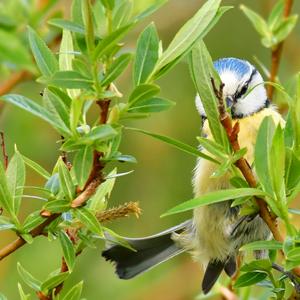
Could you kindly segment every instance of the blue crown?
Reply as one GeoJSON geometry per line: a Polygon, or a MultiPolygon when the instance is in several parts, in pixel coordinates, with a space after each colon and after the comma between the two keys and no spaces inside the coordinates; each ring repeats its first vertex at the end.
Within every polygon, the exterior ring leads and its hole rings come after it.
{"type": "Polygon", "coordinates": [[[220,74],[224,72],[225,71],[230,71],[234,73],[240,78],[241,78],[246,74],[251,71],[250,65],[247,61],[235,58],[222,58],[214,62],[214,66],[218,73],[220,74]]]}

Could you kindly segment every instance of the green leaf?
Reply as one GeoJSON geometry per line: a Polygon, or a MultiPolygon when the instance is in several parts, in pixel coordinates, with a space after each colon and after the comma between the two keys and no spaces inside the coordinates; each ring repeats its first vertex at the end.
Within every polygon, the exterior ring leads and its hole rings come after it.
{"type": "Polygon", "coordinates": [[[139,113],[148,113],[159,112],[167,110],[174,106],[176,103],[167,99],[156,97],[149,99],[142,99],[138,101],[134,102],[135,103],[129,107],[128,112],[139,113]]]}
{"type": "Polygon", "coordinates": [[[118,133],[111,125],[105,124],[104,125],[100,125],[96,127],[95,127],[87,134],[82,138],[82,141],[83,143],[91,141],[105,141],[110,139],[117,135],[118,135],[118,133]]]}
{"type": "MultiPolygon", "coordinates": [[[[112,178],[112,179],[105,180],[105,181],[99,185],[94,195],[88,200],[87,205],[89,209],[95,212],[98,212],[103,210],[106,206],[106,198],[109,198],[114,186],[116,178],[112,178]]],[[[106,176],[108,177],[113,176],[117,174],[117,169],[115,168],[106,176]]]]}
{"type": "Polygon", "coordinates": [[[270,178],[272,185],[274,195],[275,193],[277,201],[286,202],[285,191],[285,182],[284,178],[285,172],[285,154],[284,135],[283,128],[282,130],[280,123],[276,129],[273,137],[269,158],[270,156],[269,170],[270,178]],[[276,165],[276,168],[273,167],[276,165]]]}
{"type": "Polygon", "coordinates": [[[219,144],[212,140],[202,137],[197,137],[197,141],[198,140],[200,145],[210,153],[216,157],[218,158],[219,157],[223,158],[227,157],[226,153],[223,146],[219,144]]]}
{"type": "Polygon", "coordinates": [[[49,19],[48,24],[49,24],[59,28],[84,35],[85,34],[85,30],[83,26],[80,24],[76,23],[72,21],[61,19],[55,18],[50,20],[49,19]]]}
{"type": "Polygon", "coordinates": [[[70,135],[70,130],[66,127],[64,123],[60,122],[58,122],[56,118],[54,118],[52,114],[45,109],[45,108],[33,101],[23,96],[14,94],[8,94],[6,95],[1,97],[1,99],[16,106],[21,108],[42,119],[47,122],[55,128],[61,133],[64,135],[70,135]]]}
{"type": "Polygon", "coordinates": [[[67,294],[66,294],[62,300],[80,300],[81,292],[82,294],[83,281],[81,281],[70,289],[67,294]]]}
{"type": "Polygon", "coordinates": [[[115,60],[107,71],[104,78],[101,82],[102,87],[103,86],[106,86],[112,82],[117,78],[120,76],[120,75],[126,68],[130,62],[132,58],[132,55],[127,53],[122,55],[121,55],[115,60]]]}
{"type": "Polygon", "coordinates": [[[35,211],[27,216],[23,224],[22,229],[25,233],[28,233],[33,229],[44,222],[45,220],[45,218],[40,215],[40,211],[35,211]]]}
{"type": "Polygon", "coordinates": [[[101,0],[101,2],[105,8],[109,10],[113,10],[113,9],[115,5],[115,0],[101,0]]]}
{"type": "Polygon", "coordinates": [[[91,147],[87,146],[85,146],[85,147],[79,150],[76,154],[74,158],[73,165],[73,169],[75,173],[76,178],[78,182],[79,187],[81,190],[84,186],[89,176],[93,163],[93,151],[91,147]]]}
{"type": "Polygon", "coordinates": [[[83,207],[84,208],[80,208],[74,209],[74,213],[75,215],[79,220],[81,222],[85,225],[87,229],[88,229],[94,233],[99,234],[97,235],[103,236],[103,231],[101,226],[99,222],[93,213],[91,213],[88,209],[83,207]]]}
{"type": "Polygon", "coordinates": [[[274,6],[269,16],[267,22],[268,22],[268,26],[272,32],[274,28],[276,28],[282,19],[284,10],[284,2],[283,0],[279,0],[274,6]]]}
{"type": "Polygon", "coordinates": [[[11,215],[9,216],[15,217],[14,208],[14,200],[9,188],[5,172],[2,162],[0,162],[0,205],[11,215]]]}
{"type": "Polygon", "coordinates": [[[298,248],[293,248],[295,249],[290,249],[292,250],[288,251],[286,255],[288,260],[292,261],[296,261],[300,262],[300,249],[298,248]]]}
{"type": "Polygon", "coordinates": [[[24,161],[26,165],[35,171],[43,177],[48,180],[51,176],[51,174],[41,166],[37,163],[26,157],[27,156],[22,155],[24,161]]]}
{"type": "Polygon", "coordinates": [[[36,291],[40,291],[41,287],[41,282],[35,278],[27,271],[23,268],[19,262],[17,264],[17,269],[19,274],[25,283],[30,287],[36,291]]]}
{"type": "MultiPolygon", "coordinates": [[[[23,289],[21,284],[19,282],[18,284],[18,289],[20,297],[21,300],[30,300],[31,297],[30,294],[25,294],[24,290],[23,289]]],[[[0,294],[0,298],[1,300],[5,300],[6,299],[2,299],[0,294]]]]}
{"type": "Polygon", "coordinates": [[[8,218],[4,216],[0,216],[0,231],[4,230],[15,229],[16,229],[16,225],[8,218]]]}
{"type": "Polygon", "coordinates": [[[56,95],[56,96],[60,98],[60,99],[65,105],[69,110],[70,106],[71,108],[72,100],[68,94],[64,92],[60,89],[55,87],[48,87],[48,90],[52,93],[56,95]]]}
{"type": "Polygon", "coordinates": [[[137,15],[134,19],[136,20],[134,21],[139,21],[147,17],[152,14],[156,11],[162,6],[168,2],[168,0],[157,0],[145,10],[137,15]]]}
{"type": "Polygon", "coordinates": [[[201,152],[197,149],[189,145],[175,139],[166,136],[160,135],[143,130],[134,128],[126,128],[128,129],[142,133],[147,135],[164,142],[182,151],[197,157],[201,157],[207,160],[209,160],[213,162],[218,163],[215,159],[201,152]]]}
{"type": "Polygon", "coordinates": [[[69,201],[57,199],[58,200],[53,200],[46,203],[42,208],[53,213],[60,213],[68,211],[70,208],[70,203],[69,201]]]}
{"type": "Polygon", "coordinates": [[[272,265],[269,259],[259,259],[246,264],[242,266],[240,270],[243,272],[247,272],[260,271],[268,272],[271,271],[272,267],[272,265]]]}
{"type": "Polygon", "coordinates": [[[265,241],[258,241],[252,242],[242,246],[240,249],[242,251],[248,251],[261,250],[265,249],[266,250],[281,250],[283,245],[281,244],[283,243],[273,240],[267,240],[265,241]]]}
{"type": "Polygon", "coordinates": [[[36,62],[42,74],[46,77],[51,77],[59,68],[57,60],[54,55],[43,40],[41,39],[33,29],[29,27],[28,29],[28,33],[30,46],[36,62]]]}
{"type": "MultiPolygon", "coordinates": [[[[67,30],[63,30],[61,45],[60,44],[59,63],[60,71],[72,71],[73,69],[73,61],[75,58],[73,42],[72,36],[71,32],[67,30]]],[[[80,90],[76,89],[69,89],[71,90],[67,90],[67,92],[70,97],[70,98],[75,99],[80,95],[80,90]]]]}
{"type": "Polygon", "coordinates": [[[249,286],[255,285],[257,283],[262,281],[268,276],[266,273],[256,272],[248,272],[248,273],[241,275],[237,280],[234,285],[235,288],[239,288],[249,286]]]}
{"type": "Polygon", "coordinates": [[[135,85],[137,86],[142,83],[146,83],[150,75],[154,69],[159,57],[159,38],[155,26],[152,22],[141,34],[139,37],[137,44],[136,56],[134,64],[133,75],[135,85]]]}
{"type": "Polygon", "coordinates": [[[7,298],[4,294],[0,293],[0,300],[9,300],[7,298]]]}
{"type": "Polygon", "coordinates": [[[184,202],[176,206],[168,211],[162,215],[162,217],[183,212],[194,209],[194,208],[221,202],[247,196],[265,196],[266,194],[262,191],[258,189],[250,188],[241,188],[237,189],[220,190],[208,193],[193,199],[184,202]]]}
{"type": "Polygon", "coordinates": [[[196,87],[207,116],[209,124],[209,127],[216,142],[221,145],[226,149],[228,148],[228,140],[223,128],[219,120],[219,111],[218,111],[216,98],[212,87],[211,78],[214,78],[217,87],[220,85],[221,81],[218,74],[214,68],[212,60],[206,47],[202,40],[196,43],[190,54],[189,59],[190,72],[193,80],[196,87]]]}
{"type": "Polygon", "coordinates": [[[23,193],[23,187],[25,184],[25,164],[22,156],[16,149],[15,153],[9,163],[8,168],[6,172],[8,188],[13,198],[13,209],[15,214],[17,215],[19,211],[21,200],[23,193]]]}
{"type": "Polygon", "coordinates": [[[0,59],[1,63],[5,62],[32,70],[32,64],[29,52],[26,47],[22,41],[22,39],[18,36],[16,32],[11,32],[0,29],[0,59]]]}
{"type": "Polygon", "coordinates": [[[255,167],[256,173],[259,179],[259,181],[262,185],[265,191],[272,195],[273,191],[269,172],[270,168],[269,167],[269,155],[275,126],[273,121],[271,117],[266,117],[262,122],[258,132],[255,147],[255,167]]]}
{"type": "Polygon", "coordinates": [[[55,72],[53,76],[47,81],[49,85],[53,85],[57,87],[71,89],[90,89],[93,83],[94,82],[90,79],[85,77],[79,73],[75,71],[57,71],[59,72],[55,72]]]}
{"type": "Polygon", "coordinates": [[[286,39],[287,37],[292,31],[295,27],[297,23],[298,19],[298,16],[296,15],[292,15],[294,16],[290,16],[281,21],[280,25],[277,27],[273,34],[274,34],[276,41],[276,43],[279,43],[286,39]]]}
{"type": "Polygon", "coordinates": [[[63,282],[68,278],[69,274],[68,272],[63,272],[65,273],[60,273],[52,276],[46,280],[41,284],[41,289],[42,291],[46,291],[50,290],[54,288],[63,282]]]}
{"type": "Polygon", "coordinates": [[[60,184],[62,190],[64,194],[64,195],[68,201],[72,201],[74,199],[75,193],[75,187],[73,183],[71,175],[69,170],[65,164],[62,159],[59,159],[58,164],[58,169],[60,184]]]}
{"type": "Polygon", "coordinates": [[[59,234],[59,238],[61,246],[63,251],[63,255],[65,260],[68,267],[69,272],[72,272],[74,267],[75,261],[75,250],[72,242],[69,237],[65,232],[66,231],[60,231],[59,234]]]}
{"type": "Polygon", "coordinates": [[[43,93],[43,99],[44,105],[48,110],[48,111],[52,113],[54,118],[59,120],[60,123],[64,123],[64,125],[68,128],[70,127],[69,116],[70,113],[68,108],[62,100],[56,95],[46,88],[43,93]]]}
{"type": "Polygon", "coordinates": [[[129,101],[129,107],[130,107],[135,103],[139,101],[152,98],[160,92],[160,87],[156,85],[152,84],[142,84],[138,86],[137,86],[130,95],[129,98],[128,103],[129,101]]]}
{"type": "Polygon", "coordinates": [[[216,15],[220,5],[221,0],[208,0],[201,8],[178,32],[175,36],[166,50],[159,59],[157,64],[155,70],[159,70],[175,59],[180,56],[186,51],[199,39],[204,37],[203,33],[207,33],[206,29],[212,21],[216,15]]]}
{"type": "Polygon", "coordinates": [[[112,25],[113,31],[117,30],[119,28],[128,24],[132,16],[133,4],[134,3],[130,0],[122,0],[124,1],[119,1],[113,12],[112,25]]]}
{"type": "Polygon", "coordinates": [[[99,42],[96,47],[94,53],[94,60],[96,60],[102,57],[111,51],[111,49],[115,47],[115,46],[126,34],[132,27],[133,24],[130,24],[120,28],[100,41],[99,42]]]}
{"type": "Polygon", "coordinates": [[[270,38],[272,34],[265,20],[258,14],[252,10],[248,8],[244,5],[241,5],[240,7],[243,12],[250,21],[258,33],[263,37],[265,37],[270,38]]]}

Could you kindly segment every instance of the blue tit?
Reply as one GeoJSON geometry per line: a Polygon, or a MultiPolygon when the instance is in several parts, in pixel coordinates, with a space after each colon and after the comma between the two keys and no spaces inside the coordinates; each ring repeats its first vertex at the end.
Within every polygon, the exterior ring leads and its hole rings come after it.
{"type": "MultiPolygon", "coordinates": [[[[265,240],[271,236],[267,226],[259,216],[251,217],[241,217],[239,213],[240,207],[231,207],[232,200],[219,203],[200,207],[194,210],[192,219],[158,234],[148,237],[135,239],[125,238],[137,252],[135,252],[116,244],[111,244],[102,254],[106,259],[115,263],[117,275],[123,279],[129,279],[185,251],[190,252],[195,260],[203,264],[205,270],[202,282],[202,289],[205,294],[209,292],[224,269],[227,275],[232,276],[236,270],[236,258],[240,247],[247,243],[259,240],[265,240]]],[[[261,123],[266,116],[271,116],[275,123],[284,126],[284,121],[273,105],[268,100],[262,77],[255,67],[246,61],[235,58],[224,58],[216,61],[214,65],[224,85],[223,95],[228,107],[231,111],[233,122],[239,121],[240,126],[239,141],[241,148],[247,148],[246,158],[251,165],[253,163],[256,138],[261,123]]],[[[231,188],[230,181],[230,173],[217,178],[210,176],[216,171],[217,165],[211,161],[199,159],[196,165],[193,179],[194,195],[197,197],[216,190],[231,188]]],[[[212,138],[205,112],[200,97],[196,95],[196,106],[203,122],[202,132],[208,139],[212,138]]]]}

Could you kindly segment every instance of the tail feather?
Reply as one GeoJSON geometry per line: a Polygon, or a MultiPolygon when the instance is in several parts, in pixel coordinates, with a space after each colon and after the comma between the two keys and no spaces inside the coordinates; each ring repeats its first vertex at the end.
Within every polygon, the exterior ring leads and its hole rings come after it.
{"type": "Polygon", "coordinates": [[[219,277],[224,268],[225,264],[225,262],[223,261],[217,260],[213,260],[209,262],[205,272],[204,277],[202,283],[202,289],[204,294],[207,294],[211,289],[219,277]]]}
{"type": "Polygon", "coordinates": [[[144,238],[134,239],[126,238],[126,241],[137,251],[133,251],[120,245],[114,245],[102,252],[102,256],[107,260],[114,262],[116,266],[116,272],[120,279],[129,279],[139,274],[144,272],[157,265],[185,251],[184,249],[179,246],[173,241],[172,236],[173,233],[179,233],[184,231],[191,227],[191,220],[169,229],[156,235],[144,238]]]}

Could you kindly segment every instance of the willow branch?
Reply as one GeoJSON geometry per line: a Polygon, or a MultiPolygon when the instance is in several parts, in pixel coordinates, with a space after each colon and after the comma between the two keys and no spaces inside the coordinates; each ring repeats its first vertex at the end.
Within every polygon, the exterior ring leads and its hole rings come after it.
{"type": "Polygon", "coordinates": [[[4,164],[5,169],[7,169],[8,165],[8,154],[7,156],[5,141],[4,132],[0,132],[1,140],[1,146],[3,158],[4,164]]]}
{"type": "MultiPolygon", "coordinates": [[[[269,81],[274,82],[275,84],[278,73],[280,63],[282,55],[284,43],[284,41],[282,41],[272,49],[271,60],[271,68],[269,81]]],[[[292,8],[293,4],[293,0],[285,0],[284,12],[283,13],[284,18],[286,18],[290,15],[292,8]]],[[[268,85],[268,89],[267,90],[269,99],[272,100],[274,92],[274,86],[272,85],[268,85]]]]}
{"type": "MultiPolygon", "coordinates": [[[[222,84],[218,90],[212,77],[211,81],[214,91],[219,103],[220,122],[226,131],[228,138],[233,150],[236,154],[240,149],[240,146],[238,141],[239,125],[238,120],[232,127],[231,117],[226,111],[222,92],[223,90],[222,84]]],[[[268,206],[264,199],[258,197],[254,197],[259,209],[259,214],[269,228],[273,235],[274,239],[280,242],[284,242],[284,238],[279,230],[277,221],[268,208],[268,206]]],[[[245,158],[242,157],[234,163],[242,174],[248,183],[250,187],[255,188],[257,187],[257,182],[253,172],[250,165],[245,158]]],[[[300,268],[292,269],[296,275],[300,277],[300,268]]],[[[283,255],[285,254],[281,251],[283,255]]]]}
{"type": "MultiPolygon", "coordinates": [[[[95,178],[90,184],[78,197],[73,200],[74,203],[80,203],[80,206],[81,205],[87,201],[95,192],[101,181],[100,182],[98,178],[95,178]]],[[[0,250],[0,260],[1,260],[9,255],[27,243],[26,242],[22,237],[17,238],[17,239],[0,250]]],[[[45,221],[41,224],[32,230],[30,233],[32,237],[35,237],[43,234],[44,229],[61,215],[60,213],[55,213],[57,214],[51,214],[50,216],[45,214],[42,214],[42,216],[47,216],[45,221]]]]}

